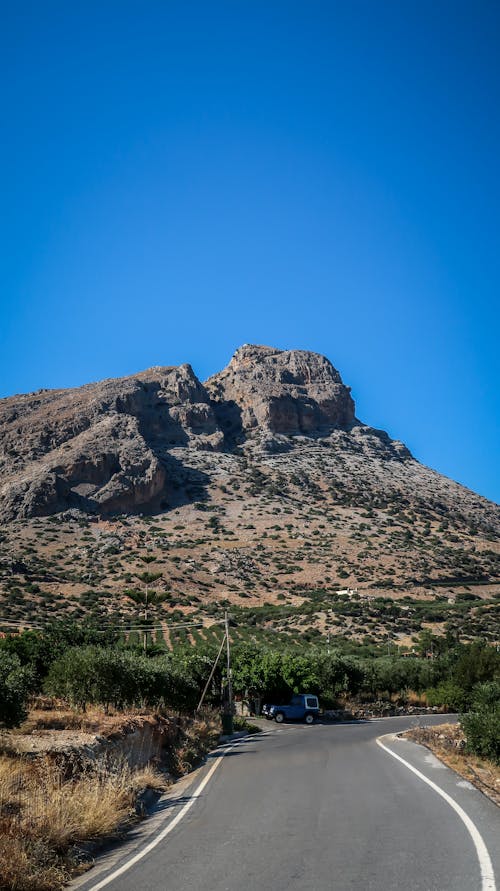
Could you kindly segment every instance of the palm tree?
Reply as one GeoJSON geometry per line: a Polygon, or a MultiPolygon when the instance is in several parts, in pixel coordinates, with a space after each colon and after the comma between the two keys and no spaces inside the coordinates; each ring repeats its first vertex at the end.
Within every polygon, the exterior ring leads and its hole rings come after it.
{"type": "MultiPolygon", "coordinates": [[[[150,608],[158,606],[170,596],[168,592],[154,588],[150,590],[151,586],[163,578],[162,572],[153,572],[145,571],[141,573],[136,572],[134,575],[145,586],[141,589],[127,589],[123,593],[137,604],[144,606],[144,617],[145,625],[147,625],[148,617],[150,608]]],[[[145,653],[147,650],[147,629],[145,629],[143,643],[145,653]]],[[[157,558],[141,558],[146,563],[152,562],[157,558]]]]}

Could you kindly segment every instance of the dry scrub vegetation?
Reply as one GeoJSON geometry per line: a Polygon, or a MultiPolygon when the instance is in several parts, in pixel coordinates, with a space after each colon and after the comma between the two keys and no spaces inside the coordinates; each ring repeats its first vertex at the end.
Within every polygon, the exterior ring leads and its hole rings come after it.
{"type": "Polygon", "coordinates": [[[98,838],[111,836],[135,815],[135,803],[138,793],[147,786],[164,789],[167,784],[164,777],[150,768],[133,772],[126,763],[101,762],[90,766],[79,776],[65,779],[60,768],[46,758],[30,761],[22,757],[0,756],[0,865],[1,887],[21,891],[53,891],[61,887],[77,865],[78,845],[98,838]]]}
{"type": "MultiPolygon", "coordinates": [[[[185,722],[179,729],[177,741],[165,751],[165,770],[159,770],[153,763],[139,769],[132,769],[124,759],[107,757],[85,762],[84,768],[72,773],[67,762],[59,762],[48,754],[34,758],[24,754],[5,753],[0,754],[0,888],[4,891],[58,891],[71,876],[84,869],[89,857],[83,853],[89,843],[118,835],[138,818],[140,793],[147,788],[162,792],[172,783],[172,776],[184,774],[193,767],[217,739],[217,724],[212,716],[185,722]]],[[[89,729],[89,724],[98,721],[99,715],[78,717],[74,712],[74,725],[89,729]]],[[[31,714],[25,727],[40,729],[40,715],[31,714]]],[[[11,743],[16,738],[22,750],[22,734],[17,731],[11,736],[11,743]]],[[[41,725],[46,728],[48,720],[46,715],[41,725]]]]}
{"type": "Polygon", "coordinates": [[[465,739],[460,724],[445,724],[426,727],[418,727],[406,732],[405,736],[429,748],[440,760],[475,786],[500,806],[500,765],[488,759],[471,754],[465,750],[465,739]]]}
{"type": "Polygon", "coordinates": [[[352,450],[353,442],[338,434],[319,442],[312,440],[283,454],[267,455],[252,451],[247,456],[178,450],[174,456],[189,478],[207,480],[203,487],[192,486],[178,504],[155,515],[102,518],[70,513],[6,523],[0,535],[0,618],[5,627],[43,625],[54,620],[97,621],[100,628],[121,627],[133,646],[144,641],[136,626],[144,611],[145,590],[148,585],[148,618],[159,629],[148,641],[168,648],[212,638],[212,626],[227,605],[238,608],[238,628],[232,632],[260,638],[277,630],[302,644],[311,632],[319,638],[326,633],[351,641],[412,647],[418,634],[426,628],[443,637],[449,629],[464,641],[478,639],[498,642],[500,554],[496,508],[417,464],[380,457],[352,450]],[[187,618],[204,626],[194,634],[166,626],[187,618]],[[352,601],[337,594],[348,586],[360,594],[352,601]]]}
{"type": "Polygon", "coordinates": [[[209,751],[216,743],[220,734],[220,723],[214,715],[201,718],[196,718],[183,730],[182,735],[177,745],[171,750],[170,769],[175,776],[179,777],[189,772],[199,762],[201,757],[209,751]]]}

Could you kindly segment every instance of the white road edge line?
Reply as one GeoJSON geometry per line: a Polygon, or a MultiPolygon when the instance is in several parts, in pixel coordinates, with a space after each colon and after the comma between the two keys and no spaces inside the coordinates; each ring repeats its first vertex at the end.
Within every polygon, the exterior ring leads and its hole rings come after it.
{"type": "Polygon", "coordinates": [[[99,891],[111,882],[124,873],[149,853],[175,828],[188,812],[195,802],[200,796],[216,770],[224,758],[228,753],[236,744],[236,742],[224,750],[222,754],[217,758],[206,775],[197,787],[190,799],[173,819],[153,840],[127,861],[99,882],[91,887],[88,891],[99,891]]]}
{"type": "Polygon", "coordinates": [[[481,891],[496,891],[496,886],[492,862],[488,851],[484,841],[479,831],[471,819],[458,803],[447,793],[436,784],[408,762],[381,742],[381,738],[376,738],[377,745],[404,765],[443,798],[447,803],[458,815],[466,827],[471,837],[475,847],[479,862],[482,882],[481,891]]]}

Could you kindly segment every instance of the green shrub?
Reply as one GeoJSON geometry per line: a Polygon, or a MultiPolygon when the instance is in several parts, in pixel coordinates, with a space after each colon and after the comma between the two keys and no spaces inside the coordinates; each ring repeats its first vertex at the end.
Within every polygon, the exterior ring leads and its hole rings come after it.
{"type": "Polygon", "coordinates": [[[454,712],[460,712],[467,708],[469,698],[467,692],[462,688],[456,684],[450,681],[446,681],[426,691],[426,696],[429,706],[434,706],[446,708],[454,712]]]}
{"type": "Polygon", "coordinates": [[[470,690],[477,685],[490,681],[500,674],[500,653],[493,647],[482,641],[477,641],[467,647],[461,647],[459,657],[453,669],[453,677],[460,687],[470,690]]]}
{"type": "Polygon", "coordinates": [[[235,716],[233,719],[233,728],[235,732],[244,731],[250,735],[257,734],[262,732],[261,728],[254,724],[248,721],[244,718],[240,716],[235,716]]]}
{"type": "Polygon", "coordinates": [[[111,645],[116,639],[116,635],[111,628],[105,632],[89,623],[77,623],[73,621],[64,620],[53,622],[42,631],[24,631],[20,634],[9,635],[5,638],[0,640],[0,652],[4,651],[17,656],[23,666],[27,666],[34,672],[36,687],[40,688],[42,680],[46,675],[50,665],[71,647],[87,644],[111,645]]]}
{"type": "Polygon", "coordinates": [[[461,722],[467,741],[467,750],[476,754],[488,758],[500,764],[500,681],[491,681],[486,683],[478,685],[473,692],[471,708],[468,714],[462,716],[461,722]]]}
{"type": "Polygon", "coordinates": [[[15,654],[11,654],[0,650],[0,723],[7,727],[17,726],[26,718],[28,698],[32,690],[34,680],[33,673],[30,669],[22,666],[20,660],[15,654]]]}
{"type": "Polygon", "coordinates": [[[308,653],[305,649],[300,653],[284,650],[278,650],[249,643],[240,643],[233,649],[233,684],[235,692],[250,697],[259,695],[269,700],[279,701],[288,699],[292,694],[306,691],[320,696],[326,706],[333,704],[339,695],[349,693],[353,694],[357,692],[363,680],[363,672],[360,665],[354,660],[336,653],[326,654],[314,649],[308,653]]]}
{"type": "Polygon", "coordinates": [[[111,705],[121,708],[137,705],[148,705],[156,707],[163,705],[178,709],[189,709],[195,706],[200,686],[192,675],[184,666],[176,664],[174,656],[164,656],[149,658],[132,651],[124,651],[93,646],[69,648],[50,668],[44,686],[49,694],[63,698],[71,704],[84,709],[89,704],[99,704],[107,708],[111,705]]]}

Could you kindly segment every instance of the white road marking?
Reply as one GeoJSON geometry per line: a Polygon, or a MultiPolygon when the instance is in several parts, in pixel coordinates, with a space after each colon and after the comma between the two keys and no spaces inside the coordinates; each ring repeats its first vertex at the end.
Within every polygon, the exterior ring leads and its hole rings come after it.
{"type": "Polygon", "coordinates": [[[469,790],[473,792],[475,787],[469,782],[465,780],[461,780],[456,783],[457,787],[463,788],[469,790]]]}
{"type": "Polygon", "coordinates": [[[424,759],[427,764],[434,769],[446,769],[446,765],[444,765],[434,754],[430,753],[425,755],[424,759]]]}
{"type": "Polygon", "coordinates": [[[200,783],[191,797],[169,824],[148,844],[121,866],[89,889],[89,891],[99,891],[118,877],[127,871],[134,865],[148,854],[177,826],[200,796],[216,770],[227,753],[237,744],[233,743],[217,758],[205,777],[200,783]]]}
{"type": "Polygon", "coordinates": [[[471,819],[456,801],[435,783],[404,759],[382,743],[380,737],[376,741],[379,746],[394,758],[403,764],[412,772],[441,796],[458,815],[466,827],[471,837],[475,847],[479,862],[482,880],[481,891],[496,891],[496,886],[492,862],[488,851],[484,841],[479,831],[471,819]]]}

